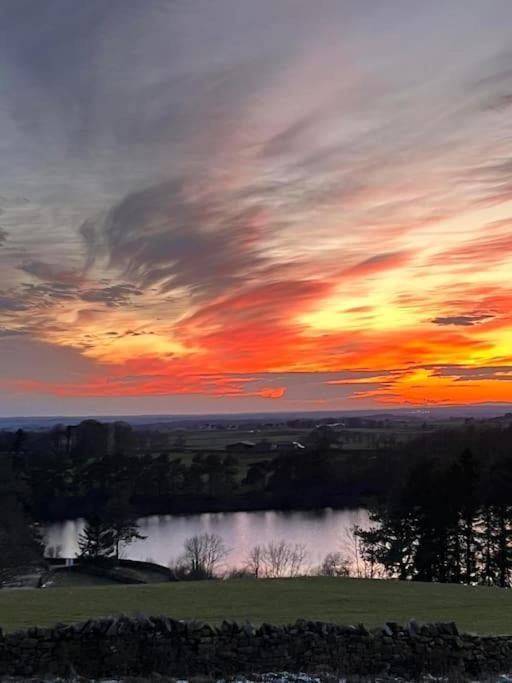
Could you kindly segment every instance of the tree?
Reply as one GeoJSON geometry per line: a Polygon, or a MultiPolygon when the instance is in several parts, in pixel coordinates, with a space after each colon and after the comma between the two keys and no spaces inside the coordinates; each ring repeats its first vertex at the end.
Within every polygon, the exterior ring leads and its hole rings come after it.
{"type": "Polygon", "coordinates": [[[350,563],[348,559],[344,558],[340,552],[331,552],[325,556],[318,570],[318,576],[339,577],[341,576],[346,577],[350,576],[350,563]]]}
{"type": "Polygon", "coordinates": [[[452,512],[454,531],[452,542],[452,570],[450,580],[471,584],[477,580],[477,565],[481,549],[479,528],[480,524],[480,503],[478,495],[478,484],[477,463],[471,450],[467,447],[448,469],[445,475],[446,482],[445,489],[449,495],[448,499],[454,512],[452,512]],[[453,521],[453,514],[457,518],[453,521]]]}
{"type": "Polygon", "coordinates": [[[237,477],[239,469],[239,463],[236,457],[231,454],[229,454],[224,457],[222,465],[225,491],[230,493],[237,488],[237,477]]]}
{"type": "Polygon", "coordinates": [[[204,484],[202,476],[204,471],[203,461],[201,456],[198,457],[196,453],[189,468],[184,467],[183,476],[183,483],[184,491],[191,492],[195,494],[199,493],[203,493],[204,488],[204,484]]]}
{"type": "Polygon", "coordinates": [[[263,546],[255,546],[250,552],[246,564],[247,569],[257,577],[276,578],[285,576],[292,577],[300,576],[304,569],[304,564],[307,557],[307,552],[306,547],[302,544],[293,544],[282,540],[280,541],[272,541],[263,546]]]}
{"type": "Polygon", "coordinates": [[[247,559],[245,568],[247,571],[249,573],[256,578],[259,578],[263,568],[264,559],[262,546],[256,544],[251,550],[247,559]]]}
{"type": "Polygon", "coordinates": [[[226,557],[229,553],[228,549],[225,545],[222,538],[215,534],[206,533],[186,539],[184,545],[184,553],[180,563],[182,567],[186,569],[189,577],[194,578],[213,578],[219,565],[226,557]]]}
{"type": "Polygon", "coordinates": [[[129,501],[129,496],[126,491],[114,497],[107,505],[104,516],[106,524],[110,530],[114,548],[114,555],[115,559],[119,559],[121,549],[136,540],[144,540],[146,537],[140,534],[137,520],[129,501]]]}
{"type": "Polygon", "coordinates": [[[364,530],[357,525],[353,525],[346,529],[341,540],[342,556],[344,559],[344,563],[350,575],[360,578],[375,578],[383,574],[383,569],[378,557],[378,540],[375,534],[379,533],[379,528],[375,527],[368,530],[364,530]]]}
{"type": "Polygon", "coordinates": [[[217,494],[221,486],[223,478],[222,461],[219,455],[215,454],[209,454],[204,461],[204,470],[207,475],[208,491],[210,496],[217,494]]]}
{"type": "Polygon", "coordinates": [[[0,462],[0,582],[8,579],[15,575],[20,568],[30,566],[42,566],[44,562],[44,548],[38,525],[30,521],[24,502],[24,491],[22,485],[15,477],[8,459],[3,457],[0,462]]]}
{"type": "Polygon", "coordinates": [[[269,462],[257,462],[249,465],[246,475],[242,482],[243,485],[257,489],[261,489],[265,488],[267,475],[269,468],[269,462]]]}
{"type": "Polygon", "coordinates": [[[362,556],[361,560],[379,564],[384,568],[384,572],[390,577],[404,580],[413,578],[415,574],[414,562],[417,542],[416,525],[416,518],[414,512],[396,505],[380,506],[376,507],[370,511],[370,521],[375,524],[369,529],[365,530],[358,528],[356,532],[359,542],[357,549],[358,558],[362,556]]]}
{"type": "Polygon", "coordinates": [[[78,542],[80,553],[80,557],[84,559],[97,560],[112,558],[115,554],[116,546],[116,542],[113,530],[110,524],[102,519],[99,515],[94,515],[87,519],[84,531],[79,535],[78,542]]]}
{"type": "Polygon", "coordinates": [[[502,587],[509,586],[512,570],[512,458],[508,456],[503,456],[496,459],[490,468],[484,505],[482,542],[483,548],[483,559],[481,573],[481,578],[484,583],[498,585],[502,587]]]}
{"type": "Polygon", "coordinates": [[[78,458],[83,459],[88,459],[92,457],[101,458],[105,457],[108,453],[109,429],[107,425],[93,419],[88,419],[81,422],[77,427],[75,431],[76,437],[76,442],[73,448],[73,455],[78,458]]]}
{"type": "Polygon", "coordinates": [[[12,447],[12,453],[19,454],[23,450],[23,446],[26,440],[26,434],[22,428],[20,428],[15,432],[12,447]]]}
{"type": "Polygon", "coordinates": [[[321,425],[314,428],[307,437],[306,441],[311,450],[320,453],[327,451],[338,441],[339,435],[333,428],[328,425],[321,425]]]}
{"type": "Polygon", "coordinates": [[[42,543],[41,536],[38,526],[28,521],[22,505],[13,495],[2,496],[0,503],[0,569],[2,577],[11,576],[21,567],[34,566],[42,566],[44,548],[42,543]]]}

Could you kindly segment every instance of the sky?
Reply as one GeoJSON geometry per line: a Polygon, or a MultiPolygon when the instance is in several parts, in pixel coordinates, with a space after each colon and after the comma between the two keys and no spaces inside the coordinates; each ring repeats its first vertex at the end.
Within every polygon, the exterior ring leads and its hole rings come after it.
{"type": "Polygon", "coordinates": [[[0,0],[0,415],[179,413],[367,409],[512,401],[512,3],[508,0],[214,0],[0,0]]]}

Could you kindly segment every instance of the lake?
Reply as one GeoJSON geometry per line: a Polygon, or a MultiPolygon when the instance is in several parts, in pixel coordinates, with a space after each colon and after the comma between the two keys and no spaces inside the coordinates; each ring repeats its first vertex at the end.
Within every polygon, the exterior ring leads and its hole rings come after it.
{"type": "MultiPolygon", "coordinates": [[[[328,552],[339,551],[350,557],[348,536],[353,525],[368,528],[368,512],[364,508],[335,510],[328,508],[314,511],[266,511],[211,513],[188,515],[147,516],[139,520],[140,532],[148,538],[133,543],[123,550],[123,558],[139,560],[150,560],[167,566],[182,554],[184,539],[205,532],[219,534],[230,551],[224,565],[225,569],[243,566],[251,549],[256,545],[263,545],[271,541],[284,541],[304,544],[308,551],[308,564],[318,565],[328,552]]],[[[50,524],[44,528],[47,547],[60,547],[60,557],[74,557],[78,552],[78,536],[84,528],[84,520],[79,519],[50,524]]]]}

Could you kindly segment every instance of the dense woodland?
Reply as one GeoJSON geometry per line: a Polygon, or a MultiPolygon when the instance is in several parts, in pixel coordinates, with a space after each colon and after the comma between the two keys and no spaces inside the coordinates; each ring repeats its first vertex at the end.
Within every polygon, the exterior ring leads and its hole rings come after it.
{"type": "Polygon", "coordinates": [[[404,444],[378,450],[344,450],[335,431],[327,426],[311,430],[304,451],[285,452],[246,464],[243,469],[234,453],[198,452],[185,459],[169,451],[145,453],[136,434],[127,425],[107,426],[90,420],[72,431],[60,427],[46,433],[0,432],[0,464],[3,474],[0,496],[3,509],[0,545],[4,547],[14,538],[21,538],[28,558],[40,550],[36,526],[24,522],[84,516],[93,521],[99,511],[118,524],[117,542],[123,533],[137,533],[132,521],[140,514],[214,510],[315,508],[327,506],[368,505],[375,524],[371,531],[359,531],[361,551],[368,566],[377,566],[389,576],[409,580],[510,585],[512,577],[512,427],[475,424],[449,430],[432,431],[404,444]]]}
{"type": "Polygon", "coordinates": [[[404,452],[404,459],[400,470],[395,473],[394,484],[384,499],[370,506],[375,528],[369,532],[360,532],[366,561],[384,566],[387,575],[401,579],[509,586],[512,582],[512,429],[473,429],[441,432],[414,442],[404,452]]]}
{"type": "Polygon", "coordinates": [[[361,505],[368,497],[383,494],[390,485],[398,454],[391,450],[356,452],[330,449],[337,439],[334,431],[327,427],[312,430],[307,439],[307,447],[299,452],[293,451],[255,458],[255,463],[245,454],[246,465],[242,468],[237,455],[226,451],[200,451],[188,454],[186,459],[168,450],[147,452],[138,435],[126,425],[117,425],[114,438],[109,438],[106,426],[91,420],[84,423],[71,435],[64,427],[41,433],[7,432],[0,433],[0,453],[11,462],[16,474],[28,487],[31,510],[39,520],[51,520],[90,515],[120,493],[127,497],[138,514],[265,509],[303,509],[330,506],[361,505]]]}

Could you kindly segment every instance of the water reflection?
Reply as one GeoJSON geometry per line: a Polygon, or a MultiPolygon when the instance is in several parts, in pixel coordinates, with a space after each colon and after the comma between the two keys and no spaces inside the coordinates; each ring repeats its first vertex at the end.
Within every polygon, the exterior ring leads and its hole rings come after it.
{"type": "MultiPolygon", "coordinates": [[[[255,545],[283,539],[288,542],[306,544],[309,554],[308,561],[313,565],[318,564],[328,552],[342,551],[347,532],[356,524],[364,528],[368,528],[368,513],[364,508],[355,509],[335,510],[328,508],[322,510],[306,511],[269,511],[218,513],[206,513],[198,515],[173,515],[143,517],[139,520],[140,530],[146,539],[134,542],[123,552],[126,558],[141,560],[151,560],[166,565],[175,560],[181,555],[185,538],[205,532],[221,535],[230,552],[225,564],[227,569],[244,565],[251,548],[255,545]]],[[[74,557],[78,552],[78,536],[84,526],[84,520],[68,520],[45,527],[46,546],[61,547],[61,557],[74,557]]]]}

